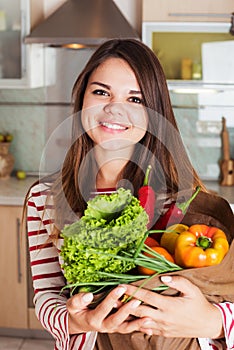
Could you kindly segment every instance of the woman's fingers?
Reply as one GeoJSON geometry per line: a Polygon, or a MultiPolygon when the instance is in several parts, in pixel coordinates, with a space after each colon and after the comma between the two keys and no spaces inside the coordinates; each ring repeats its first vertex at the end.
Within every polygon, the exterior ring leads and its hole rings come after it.
{"type": "Polygon", "coordinates": [[[142,288],[139,289],[139,288],[132,285],[127,285],[127,287],[126,294],[131,295],[129,296],[134,295],[134,298],[141,300],[141,301],[157,308],[158,308],[165,304],[166,300],[167,297],[161,295],[146,289],[142,288]]]}
{"type": "MultiPolygon", "coordinates": [[[[126,303],[121,303],[120,300],[124,295],[126,291],[126,286],[122,286],[120,285],[108,294],[104,301],[99,304],[95,309],[88,312],[88,322],[92,328],[94,328],[98,331],[110,333],[116,332],[123,333],[130,333],[135,331],[139,331],[142,325],[146,318],[145,317],[136,319],[130,315],[134,314],[141,303],[141,300],[133,299],[126,303]],[[121,306],[118,305],[121,304],[121,306]]],[[[146,331],[151,335],[151,331],[146,331]]]]}
{"type": "Polygon", "coordinates": [[[141,303],[141,301],[136,299],[134,299],[128,302],[129,303],[124,304],[117,310],[104,321],[105,327],[111,328],[112,325],[116,325],[117,324],[118,326],[125,322],[127,322],[131,323],[132,321],[133,320],[128,321],[130,315],[132,315],[141,303]]]}
{"type": "Polygon", "coordinates": [[[82,332],[95,331],[109,333],[130,333],[136,331],[140,331],[150,335],[155,334],[167,337],[205,337],[210,338],[222,335],[222,318],[218,309],[213,305],[209,303],[198,288],[183,277],[175,276],[171,277],[167,276],[162,278],[163,283],[181,292],[179,296],[169,296],[161,295],[157,293],[130,285],[123,285],[119,286],[110,292],[102,302],[94,309],[90,309],[86,306],[91,302],[93,297],[92,293],[81,293],[74,296],[67,301],[67,308],[69,312],[69,328],[70,334],[74,334],[82,332]],[[119,305],[124,294],[135,296],[131,300],[126,303],[119,305]]]}
{"type": "MultiPolygon", "coordinates": [[[[153,330],[150,328],[149,324],[149,323],[145,325],[145,328],[143,328],[144,320],[145,322],[146,318],[142,319],[138,318],[129,322],[123,322],[118,328],[118,332],[123,334],[132,333],[136,331],[141,331],[146,334],[151,335],[153,334],[153,330]],[[149,328],[147,328],[148,326],[149,328]]],[[[152,325],[152,321],[150,324],[152,325]]]]}
{"type": "Polygon", "coordinates": [[[96,306],[95,310],[93,310],[95,314],[95,317],[99,318],[101,320],[108,316],[113,309],[117,306],[119,299],[120,298],[124,295],[126,291],[126,287],[120,285],[109,293],[106,297],[100,304],[96,306]]]}
{"type": "Polygon", "coordinates": [[[170,287],[171,287],[179,291],[183,296],[190,297],[194,297],[198,294],[202,294],[201,293],[198,287],[197,287],[193,284],[187,279],[180,276],[162,276],[161,279],[162,282],[170,287]]]}
{"type": "Polygon", "coordinates": [[[126,292],[126,286],[119,286],[107,295],[104,302],[100,303],[95,309],[90,309],[87,307],[93,300],[93,293],[79,293],[70,298],[67,302],[67,309],[69,313],[69,332],[72,334],[94,330],[95,331],[110,333],[114,333],[116,332],[124,334],[131,333],[135,331],[142,331],[148,335],[152,335],[153,331],[150,327],[155,325],[149,317],[148,318],[144,315],[140,318],[136,318],[131,315],[137,314],[137,310],[142,302],[137,299],[132,299],[126,303],[121,303],[121,299],[126,292]],[[148,324],[144,323],[148,320],[148,324]]]}
{"type": "MultiPolygon", "coordinates": [[[[161,278],[163,283],[164,283],[180,292],[179,296],[166,296],[156,293],[128,285],[126,293],[135,295],[133,297],[141,299],[144,303],[137,308],[133,314],[135,316],[140,318],[147,317],[152,319],[153,323],[148,325],[153,332],[153,334],[161,335],[165,337],[181,337],[185,338],[189,337],[198,338],[215,338],[223,335],[221,314],[217,312],[217,308],[206,299],[199,288],[183,277],[177,276],[165,276],[161,278]]],[[[145,328],[144,323],[140,330],[144,332],[145,328]]]]}
{"type": "MultiPolygon", "coordinates": [[[[170,296],[161,295],[152,291],[130,285],[126,285],[127,289],[126,293],[130,295],[135,295],[133,297],[141,300],[146,303],[159,309],[164,309],[168,307],[168,304],[171,304],[173,298],[170,296]]],[[[188,280],[182,277],[178,276],[162,276],[161,279],[163,283],[174,289],[178,290],[182,294],[180,295],[192,299],[201,294],[199,288],[197,287],[188,280]]]]}
{"type": "Polygon", "coordinates": [[[93,294],[91,293],[79,293],[75,295],[68,299],[67,304],[66,304],[68,312],[72,315],[73,315],[83,310],[87,307],[87,305],[91,303],[93,299],[93,294]]]}

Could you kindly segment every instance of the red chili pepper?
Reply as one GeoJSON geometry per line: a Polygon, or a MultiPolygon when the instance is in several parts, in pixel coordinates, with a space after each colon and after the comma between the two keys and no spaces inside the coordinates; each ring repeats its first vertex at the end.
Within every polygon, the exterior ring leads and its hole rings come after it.
{"type": "Polygon", "coordinates": [[[143,186],[139,189],[138,194],[138,198],[142,207],[143,207],[148,215],[149,219],[149,222],[147,226],[148,229],[152,226],[154,217],[154,213],[155,205],[156,198],[155,193],[152,187],[148,185],[149,179],[149,174],[151,170],[151,166],[150,164],[147,168],[143,184],[143,186]]]}
{"type": "Polygon", "coordinates": [[[153,229],[157,230],[164,229],[169,226],[177,223],[179,224],[183,218],[190,204],[194,199],[197,195],[200,190],[200,187],[198,186],[192,196],[185,202],[177,204],[176,202],[173,202],[166,213],[164,215],[160,216],[158,220],[155,224],[153,228],[153,229]]]}

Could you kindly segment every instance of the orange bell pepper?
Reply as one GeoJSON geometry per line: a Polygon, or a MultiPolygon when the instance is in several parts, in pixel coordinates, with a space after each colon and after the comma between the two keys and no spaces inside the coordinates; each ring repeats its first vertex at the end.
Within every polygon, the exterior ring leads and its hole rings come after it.
{"type": "Polygon", "coordinates": [[[216,227],[212,227],[202,224],[196,224],[189,227],[188,231],[183,231],[178,237],[176,241],[175,250],[175,261],[179,266],[187,268],[194,267],[204,267],[219,264],[227,253],[229,248],[229,244],[226,236],[224,232],[220,229],[216,227]]]}

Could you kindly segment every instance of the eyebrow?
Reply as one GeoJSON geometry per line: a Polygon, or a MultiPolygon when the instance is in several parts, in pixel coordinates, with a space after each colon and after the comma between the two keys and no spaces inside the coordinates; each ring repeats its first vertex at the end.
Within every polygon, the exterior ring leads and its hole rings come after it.
{"type": "Polygon", "coordinates": [[[110,90],[110,86],[106,84],[99,82],[95,81],[90,84],[92,85],[99,85],[105,88],[110,90]]]}
{"type": "MultiPolygon", "coordinates": [[[[102,87],[107,89],[109,90],[111,89],[110,85],[105,84],[100,82],[95,81],[90,84],[92,85],[97,85],[102,86],[102,87]]],[[[131,90],[130,89],[129,94],[142,94],[140,90],[131,90]]]]}

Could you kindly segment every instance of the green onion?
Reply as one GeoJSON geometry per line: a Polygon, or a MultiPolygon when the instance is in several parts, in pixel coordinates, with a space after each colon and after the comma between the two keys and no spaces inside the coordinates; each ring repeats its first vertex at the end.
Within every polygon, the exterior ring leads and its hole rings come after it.
{"type": "MultiPolygon", "coordinates": [[[[146,283],[156,275],[167,272],[180,270],[181,268],[177,265],[168,261],[162,256],[144,244],[148,235],[154,232],[164,232],[164,230],[147,230],[148,217],[144,209],[137,198],[133,196],[129,190],[119,188],[115,193],[108,195],[99,195],[87,202],[87,208],[81,218],[77,221],[70,225],[65,225],[61,233],[61,235],[64,239],[60,254],[63,261],[62,267],[64,271],[64,275],[68,283],[61,291],[62,292],[66,289],[70,289],[71,294],[76,293],[79,288],[86,288],[95,294],[102,294],[100,298],[121,283],[127,284],[142,280],[141,285],[137,288],[142,288],[146,283]],[[134,270],[138,265],[155,271],[155,274],[150,276],[134,274],[134,270]],[[144,253],[150,254],[150,256],[145,255],[144,253]]],[[[156,291],[162,290],[167,287],[163,285],[154,289],[156,291]]]]}
{"type": "MultiPolygon", "coordinates": [[[[62,290],[67,288],[72,289],[71,295],[76,289],[76,288],[85,286],[94,287],[93,291],[94,295],[101,291],[107,287],[116,286],[120,284],[126,284],[138,281],[139,280],[143,280],[142,284],[137,288],[142,288],[148,281],[157,275],[163,273],[174,271],[181,270],[182,268],[175,264],[169,261],[149,247],[144,244],[141,251],[152,254],[152,258],[141,253],[138,253],[137,257],[131,256],[124,256],[116,255],[92,249],[92,253],[99,254],[121,260],[131,262],[137,266],[142,266],[150,269],[155,271],[155,274],[149,276],[147,275],[138,275],[123,273],[124,274],[119,273],[105,272],[97,271],[96,274],[101,277],[105,277],[104,280],[89,282],[79,282],[66,285],[62,290]]],[[[162,285],[151,290],[155,291],[159,291],[167,289],[169,287],[162,285]]],[[[126,299],[128,301],[134,296],[132,295],[126,299]]],[[[89,248],[85,251],[89,252],[89,248]]],[[[124,255],[130,255],[129,253],[124,255]]]]}

